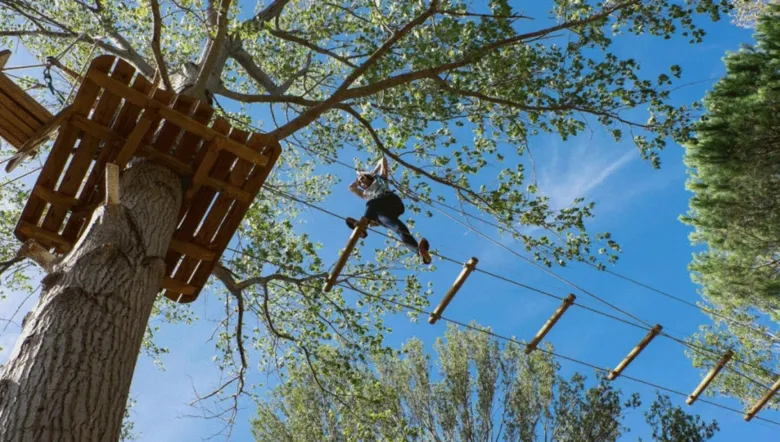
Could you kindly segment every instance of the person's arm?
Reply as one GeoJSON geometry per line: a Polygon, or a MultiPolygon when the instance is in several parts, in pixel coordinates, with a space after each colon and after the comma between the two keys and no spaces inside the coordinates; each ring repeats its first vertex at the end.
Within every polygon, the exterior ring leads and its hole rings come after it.
{"type": "Polygon", "coordinates": [[[363,190],[361,190],[358,186],[357,180],[350,184],[349,189],[351,192],[362,199],[364,199],[364,195],[363,190]]]}
{"type": "Polygon", "coordinates": [[[387,161],[384,155],[377,164],[373,172],[374,175],[378,175],[386,179],[387,179],[389,172],[389,166],[387,161]]]}

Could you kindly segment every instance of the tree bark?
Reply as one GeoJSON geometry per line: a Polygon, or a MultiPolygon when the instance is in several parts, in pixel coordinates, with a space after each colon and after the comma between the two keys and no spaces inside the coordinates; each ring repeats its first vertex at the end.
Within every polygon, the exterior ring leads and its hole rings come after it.
{"type": "Polygon", "coordinates": [[[85,233],[71,251],[43,280],[41,298],[26,322],[9,361],[0,374],[0,442],[44,441],[49,442],[72,441],[77,442],[118,440],[134,370],[151,310],[165,274],[164,257],[175,228],[181,201],[181,189],[178,177],[166,168],[141,161],[123,173],[120,181],[121,203],[113,206],[102,206],[96,210],[85,233]]]}

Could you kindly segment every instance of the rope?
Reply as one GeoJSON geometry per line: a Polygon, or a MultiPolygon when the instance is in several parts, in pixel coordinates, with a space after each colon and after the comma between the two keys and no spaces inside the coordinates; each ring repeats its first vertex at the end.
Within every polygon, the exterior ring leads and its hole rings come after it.
{"type": "MultiPolygon", "coordinates": [[[[774,342],[780,342],[780,339],[765,331],[757,328],[751,324],[747,324],[721,314],[714,310],[704,307],[641,282],[610,269],[601,269],[605,272],[631,283],[649,290],[710,315],[745,328],[774,342]]],[[[504,233],[518,233],[514,230],[482,218],[437,200],[425,198],[418,196],[410,196],[413,200],[424,203],[473,232],[504,248],[519,257],[539,267],[537,264],[520,255],[515,251],[510,249],[467,224],[432,206],[438,205],[454,211],[461,215],[495,228],[504,233]]],[[[301,146],[306,151],[352,170],[352,166],[335,158],[308,148],[301,146]]],[[[407,195],[411,194],[404,191],[398,180],[393,180],[396,187],[407,195]]],[[[584,263],[599,270],[599,267],[591,263],[585,262],[584,263]]],[[[549,273],[547,269],[540,267],[544,271],[549,273]]],[[[759,369],[766,371],[763,367],[759,369]]]]}
{"type": "MultiPolygon", "coordinates": [[[[365,297],[375,299],[392,304],[418,314],[427,315],[432,313],[421,308],[366,292],[347,283],[341,282],[335,284],[365,297]]],[[[486,334],[497,339],[515,344],[525,348],[528,344],[495,332],[443,316],[439,316],[440,320],[450,323],[459,327],[486,334]]],[[[593,369],[606,374],[610,373],[611,369],[603,368],[595,364],[539,347],[535,347],[537,350],[554,357],[593,369]]],[[[621,373],[621,377],[665,392],[688,398],[688,394],[662,385],[627,375],[621,373]]],[[[732,412],[743,415],[744,411],[726,406],[700,397],[698,401],[732,412]]],[[[780,426],[780,422],[756,415],[756,419],[775,425],[780,426]]],[[[264,261],[281,268],[288,267],[265,259],[253,257],[260,260],[264,261]]],[[[252,257],[252,255],[236,249],[228,248],[229,250],[252,257]]],[[[300,284],[319,291],[320,287],[304,283],[300,284]]]]}
{"type": "MultiPolygon", "coordinates": [[[[560,300],[564,299],[561,297],[534,287],[489,271],[477,268],[475,270],[492,277],[546,296],[560,300]]],[[[639,320],[644,324],[644,326],[576,302],[572,304],[583,309],[634,327],[648,332],[652,327],[648,322],[639,320]]],[[[305,205],[309,207],[343,220],[345,217],[316,205],[302,200],[278,189],[267,183],[265,187],[283,197],[305,205]]],[[[702,349],[708,353],[714,355],[717,360],[721,355],[709,349],[696,346],[676,337],[664,332],[660,334],[700,354],[702,349]]],[[[742,365],[754,368],[762,371],[775,377],[779,376],[773,372],[765,368],[745,361],[738,358],[733,358],[734,361],[742,365]]],[[[431,253],[443,260],[460,265],[460,261],[443,255],[439,253],[431,253]]],[[[765,384],[748,377],[740,372],[730,368],[729,369],[764,388],[768,388],[765,384]]],[[[381,236],[398,241],[399,239],[372,228],[367,229],[381,236]]]]}

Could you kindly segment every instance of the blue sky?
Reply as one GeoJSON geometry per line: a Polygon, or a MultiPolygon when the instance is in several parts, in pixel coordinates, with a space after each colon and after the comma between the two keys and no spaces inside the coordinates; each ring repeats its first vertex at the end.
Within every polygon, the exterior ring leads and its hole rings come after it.
{"type": "MultiPolygon", "coordinates": [[[[629,143],[617,144],[599,129],[565,142],[551,136],[537,137],[532,144],[540,190],[562,207],[579,195],[597,202],[596,218],[589,223],[591,231],[610,231],[624,249],[615,270],[695,303],[698,299],[695,285],[691,284],[687,268],[692,251],[687,238],[689,229],[676,219],[686,211],[689,196],[684,187],[686,177],[681,147],[671,144],[662,155],[662,170],[653,170],[629,143]]],[[[164,360],[166,371],[159,370],[146,356],[139,360],[131,394],[138,402],[132,415],[144,441],[194,441],[220,430],[217,422],[189,417],[200,412],[187,405],[194,397],[194,388],[203,393],[219,384],[219,373],[211,359],[216,353],[209,338],[223,307],[206,292],[190,307],[202,319],[194,325],[166,325],[159,338],[172,351],[164,360]]],[[[698,100],[724,70],[721,60],[726,51],[736,50],[742,42],[752,42],[751,33],[723,21],[707,26],[708,35],[703,44],[690,45],[674,40],[621,37],[615,49],[620,55],[638,58],[648,76],[676,64],[683,66],[683,83],[694,83],[677,91],[674,98],[679,104],[698,100]]],[[[475,272],[449,307],[445,315],[464,322],[474,321],[504,335],[530,339],[559,302],[475,272]]],[[[438,214],[432,219],[418,219],[415,231],[423,232],[442,254],[465,261],[472,255],[480,258],[479,267],[563,296],[574,291],[581,303],[608,312],[607,308],[438,214]]],[[[662,324],[668,333],[684,338],[709,318],[695,310],[581,264],[553,270],[648,322],[662,324]]],[[[573,307],[547,337],[559,353],[611,368],[641,339],[645,332],[573,307]]],[[[681,345],[659,337],[628,367],[626,374],[688,393],[699,383],[700,373],[692,368],[681,345]]],[[[765,441],[777,439],[777,428],[757,420],[746,424],[740,415],[700,403],[689,409],[705,418],[718,420],[722,429],[714,441],[750,440],[765,441]]],[[[299,227],[324,244],[323,258],[334,257],[349,235],[342,221],[316,211],[303,211],[304,224],[299,227]]],[[[423,318],[415,325],[403,314],[389,320],[394,332],[388,339],[394,346],[416,335],[429,346],[444,332],[445,323],[429,326],[423,318]]],[[[341,214],[360,215],[363,204],[349,194],[345,186],[355,174],[336,165],[330,171],[345,179],[329,201],[329,208],[341,214]]],[[[442,261],[431,278],[437,287],[434,305],[460,270],[458,266],[442,261]]],[[[245,401],[234,432],[234,441],[251,441],[247,422],[255,411],[251,401],[245,401]]],[[[654,395],[653,389],[620,378],[616,384],[626,392],[639,392],[648,404],[654,395]]],[[[640,412],[628,415],[627,424],[635,428],[625,441],[647,436],[640,412]]],[[[561,361],[564,374],[579,371],[593,377],[590,369],[561,361]]],[[[19,330],[10,330],[0,336],[0,345],[10,348],[19,330]]],[[[383,241],[374,235],[365,242],[365,247],[382,247],[383,241]]],[[[17,308],[12,299],[0,305],[2,315],[17,308]]],[[[261,384],[273,380],[255,371],[250,380],[261,384]]],[[[739,409],[737,402],[717,397],[717,402],[739,409]]],[[[780,421],[780,413],[765,411],[761,415],[780,421]]],[[[487,234],[500,240],[499,232],[484,229],[487,234]]],[[[684,398],[673,396],[674,403],[684,405],[684,398]]],[[[29,61],[22,56],[14,59],[19,65],[29,61]]],[[[0,361],[8,357],[8,348],[0,354],[0,361]]],[[[504,242],[509,246],[523,252],[517,244],[504,242]]],[[[351,154],[340,159],[351,163],[351,154]]]]}

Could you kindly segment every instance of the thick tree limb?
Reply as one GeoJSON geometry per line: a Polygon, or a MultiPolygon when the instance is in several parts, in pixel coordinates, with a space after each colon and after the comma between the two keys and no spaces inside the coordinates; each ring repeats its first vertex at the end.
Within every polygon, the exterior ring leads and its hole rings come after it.
{"type": "Polygon", "coordinates": [[[153,17],[153,35],[151,44],[157,67],[166,90],[172,91],[173,89],[167,69],[165,61],[160,48],[160,42],[162,26],[162,22],[158,0],[151,0],[151,6],[153,17]]]}
{"type": "Polygon", "coordinates": [[[268,94],[264,95],[246,94],[230,90],[223,86],[219,86],[214,92],[218,94],[234,100],[246,103],[281,103],[296,104],[306,106],[313,106],[321,103],[321,101],[315,100],[310,100],[299,96],[289,95],[272,95],[268,94]]]}
{"type": "Polygon", "coordinates": [[[240,48],[231,55],[242,67],[248,75],[266,90],[271,95],[280,95],[277,93],[278,89],[275,83],[256,63],[252,55],[247,52],[244,48],[240,48]]]}
{"type": "Polygon", "coordinates": [[[218,27],[216,37],[208,43],[208,48],[196,80],[193,87],[190,92],[193,96],[198,97],[205,95],[204,91],[222,51],[224,42],[227,35],[227,31],[229,20],[229,7],[233,0],[222,0],[221,2],[218,20],[218,27]]]}

